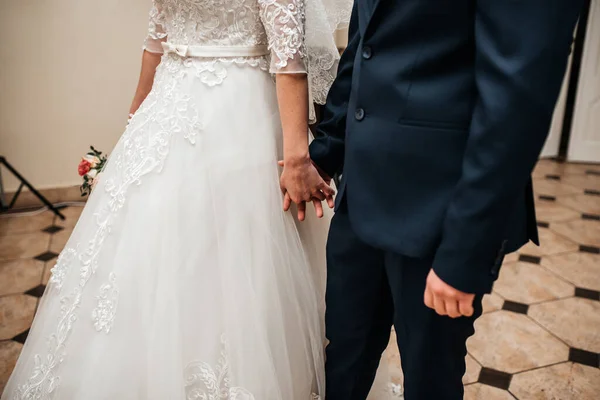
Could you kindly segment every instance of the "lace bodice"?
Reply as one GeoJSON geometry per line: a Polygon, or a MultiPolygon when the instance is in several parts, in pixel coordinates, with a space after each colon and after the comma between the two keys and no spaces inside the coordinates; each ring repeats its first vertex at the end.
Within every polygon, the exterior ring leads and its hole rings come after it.
{"type": "Polygon", "coordinates": [[[163,53],[163,47],[169,54],[168,62],[172,63],[185,61],[182,65],[195,67],[197,75],[203,83],[213,86],[221,84],[227,76],[227,65],[242,64],[260,68],[273,74],[284,73],[304,73],[308,75],[309,89],[309,120],[314,123],[315,117],[313,103],[324,104],[330,87],[336,75],[339,58],[333,35],[336,29],[348,25],[353,0],[153,0],[147,37],[143,49],[156,53],[163,53]],[[256,54],[236,55],[218,55],[224,49],[246,50],[254,48],[256,54]],[[209,52],[215,50],[215,55],[209,52]]]}
{"type": "Polygon", "coordinates": [[[304,41],[304,24],[305,12],[303,0],[155,0],[150,15],[149,31],[143,48],[152,52],[162,52],[161,42],[166,41],[179,45],[196,46],[231,46],[236,47],[267,46],[270,51],[270,72],[275,73],[307,73],[305,60],[306,56],[304,41]]]}

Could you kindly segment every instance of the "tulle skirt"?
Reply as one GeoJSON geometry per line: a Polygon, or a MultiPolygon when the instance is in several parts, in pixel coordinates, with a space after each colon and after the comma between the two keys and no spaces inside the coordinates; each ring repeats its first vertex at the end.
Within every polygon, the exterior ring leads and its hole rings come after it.
{"type": "Polygon", "coordinates": [[[273,79],[261,69],[235,64],[227,67],[227,78],[219,85],[210,87],[180,61],[168,56],[158,68],[154,87],[117,144],[82,215],[55,268],[22,354],[1,399],[157,399],[308,400],[324,394],[323,357],[324,338],[323,325],[325,261],[324,251],[330,212],[321,221],[313,217],[299,225],[292,214],[281,211],[282,198],[278,183],[282,134],[273,79]]]}

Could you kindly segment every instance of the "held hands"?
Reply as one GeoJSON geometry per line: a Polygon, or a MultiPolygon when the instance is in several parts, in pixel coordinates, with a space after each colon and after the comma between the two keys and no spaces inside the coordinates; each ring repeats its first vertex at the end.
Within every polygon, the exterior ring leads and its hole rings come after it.
{"type": "Polygon", "coordinates": [[[329,186],[331,179],[316,167],[308,157],[303,157],[279,162],[277,163],[284,168],[280,178],[280,187],[284,196],[283,210],[287,211],[290,209],[292,202],[297,204],[298,212],[298,220],[303,221],[306,215],[306,202],[313,202],[317,217],[321,218],[323,215],[322,201],[325,200],[331,209],[334,205],[333,197],[335,193],[334,189],[329,186]]]}
{"type": "Polygon", "coordinates": [[[475,295],[459,291],[451,286],[442,281],[432,269],[427,278],[424,296],[424,301],[426,306],[434,310],[440,315],[446,315],[452,318],[457,318],[462,316],[469,317],[474,314],[473,303],[475,295]]]}

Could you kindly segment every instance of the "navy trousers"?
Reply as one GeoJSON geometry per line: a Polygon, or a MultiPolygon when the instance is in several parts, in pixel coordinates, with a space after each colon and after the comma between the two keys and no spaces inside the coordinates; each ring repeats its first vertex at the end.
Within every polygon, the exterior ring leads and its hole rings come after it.
{"type": "Polygon", "coordinates": [[[330,342],[326,350],[326,400],[365,400],[372,385],[381,356],[388,343],[392,324],[394,325],[401,355],[406,400],[447,400],[463,399],[462,377],[465,372],[466,339],[474,333],[473,322],[482,313],[481,296],[475,297],[475,316],[455,319],[440,316],[424,305],[423,298],[426,278],[431,266],[431,260],[413,259],[372,247],[357,237],[352,228],[344,199],[332,221],[327,246],[328,276],[327,288],[326,335],[330,342]]]}

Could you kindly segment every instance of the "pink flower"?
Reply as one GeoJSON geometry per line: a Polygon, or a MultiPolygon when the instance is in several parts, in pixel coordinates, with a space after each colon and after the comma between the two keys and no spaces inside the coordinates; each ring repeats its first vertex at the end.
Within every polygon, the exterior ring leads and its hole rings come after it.
{"type": "Polygon", "coordinates": [[[96,168],[99,163],[100,163],[100,159],[96,156],[88,153],[82,159],[90,163],[90,168],[96,168]]]}
{"type": "Polygon", "coordinates": [[[86,175],[90,170],[91,168],[91,163],[88,161],[84,159],[83,158],[79,164],[78,168],[78,172],[81,177],[82,176],[86,175]]]}

